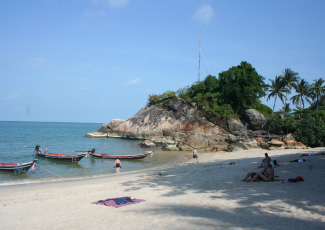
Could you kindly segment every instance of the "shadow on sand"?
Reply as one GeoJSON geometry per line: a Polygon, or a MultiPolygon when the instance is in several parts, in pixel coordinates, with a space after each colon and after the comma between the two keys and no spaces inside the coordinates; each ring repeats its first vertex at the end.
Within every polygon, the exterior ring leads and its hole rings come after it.
{"type": "Polygon", "coordinates": [[[191,164],[154,172],[150,177],[124,183],[127,193],[146,187],[159,191],[164,187],[170,188],[161,196],[166,197],[179,197],[181,201],[176,204],[166,203],[154,209],[147,209],[146,211],[152,213],[158,217],[167,213],[172,216],[185,217],[191,217],[190,222],[193,218],[193,225],[197,225],[197,229],[204,228],[218,229],[233,228],[257,229],[322,229],[325,225],[325,198],[324,194],[325,190],[324,180],[325,170],[325,156],[318,156],[308,157],[304,163],[293,163],[289,161],[300,157],[301,153],[276,156],[275,158],[281,166],[275,169],[275,174],[280,181],[261,183],[250,183],[242,182],[241,179],[248,173],[247,169],[258,171],[257,167],[260,163],[261,158],[242,159],[219,161],[207,163],[191,164]],[[297,183],[288,183],[288,178],[299,176],[303,176],[306,181],[297,183]],[[187,193],[195,197],[196,202],[187,202],[184,198],[187,193]],[[308,219],[303,215],[307,212],[312,215],[314,219],[308,219]],[[197,217],[205,219],[205,222],[194,222],[197,217]],[[236,165],[229,165],[231,161],[236,161],[236,165]],[[315,186],[314,182],[319,184],[322,186],[315,186]]]}

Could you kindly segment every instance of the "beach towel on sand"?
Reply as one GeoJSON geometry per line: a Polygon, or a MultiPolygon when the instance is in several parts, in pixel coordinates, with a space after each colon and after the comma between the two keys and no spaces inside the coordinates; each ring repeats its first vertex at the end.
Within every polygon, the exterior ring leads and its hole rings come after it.
{"type": "Polygon", "coordinates": [[[109,198],[104,200],[100,200],[92,203],[93,204],[97,204],[109,206],[117,208],[122,207],[128,205],[139,203],[145,201],[145,200],[132,198],[130,197],[121,197],[117,198],[109,198]]]}

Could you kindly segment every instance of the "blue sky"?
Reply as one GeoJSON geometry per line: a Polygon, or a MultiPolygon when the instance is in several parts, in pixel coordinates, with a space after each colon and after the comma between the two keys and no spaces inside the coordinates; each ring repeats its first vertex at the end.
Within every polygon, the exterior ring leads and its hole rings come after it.
{"type": "MultiPolygon", "coordinates": [[[[325,0],[284,0],[263,1],[257,0],[234,0],[214,1],[166,0],[162,1],[142,0],[37,0],[29,1],[17,0],[7,1],[0,1],[0,112],[0,121],[24,121],[91,122],[105,123],[114,118],[128,119],[145,106],[150,94],[160,94],[168,90],[176,90],[191,85],[198,80],[198,62],[200,31],[202,31],[201,48],[201,80],[210,74],[215,76],[245,60],[254,66],[259,74],[265,77],[266,82],[283,72],[285,68],[291,68],[311,84],[315,78],[325,78],[325,51],[324,47],[325,35],[325,0]]],[[[263,102],[273,108],[273,99],[267,102],[263,98],[263,102]]],[[[283,106],[279,101],[276,106],[276,111],[283,106]]]]}

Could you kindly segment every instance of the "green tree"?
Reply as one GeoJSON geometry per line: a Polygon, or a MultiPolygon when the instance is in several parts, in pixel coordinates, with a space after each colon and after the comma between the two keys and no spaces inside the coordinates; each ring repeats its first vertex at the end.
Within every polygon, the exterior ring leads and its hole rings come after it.
{"type": "Polygon", "coordinates": [[[325,110],[321,110],[317,111],[314,111],[308,112],[304,114],[296,125],[296,129],[294,133],[296,140],[300,141],[309,146],[314,147],[320,147],[325,146],[325,110]]]}
{"type": "Polygon", "coordinates": [[[296,72],[295,72],[289,68],[286,68],[284,72],[283,73],[283,77],[281,74],[280,77],[282,79],[286,89],[286,93],[285,102],[284,108],[286,108],[288,93],[290,93],[293,86],[294,87],[295,87],[299,79],[298,73],[296,72]]]}
{"type": "Polygon", "coordinates": [[[270,125],[272,132],[276,133],[277,134],[286,134],[291,133],[295,131],[296,120],[293,114],[285,113],[277,112],[270,116],[270,125]]]}
{"type": "Polygon", "coordinates": [[[290,108],[290,104],[289,103],[285,104],[282,108],[282,110],[279,110],[282,112],[286,114],[288,114],[293,110],[290,108]]]}
{"type": "Polygon", "coordinates": [[[295,89],[297,93],[297,94],[292,97],[291,99],[294,104],[298,107],[304,109],[304,105],[306,100],[310,105],[311,103],[309,99],[310,95],[310,85],[303,79],[301,79],[299,83],[296,85],[295,89]]]}
{"type": "Polygon", "coordinates": [[[159,100],[159,95],[153,94],[154,95],[149,95],[148,101],[148,105],[152,105],[156,104],[159,100]]]}
{"type": "Polygon", "coordinates": [[[222,104],[229,104],[233,109],[237,113],[249,108],[256,106],[259,102],[258,99],[266,95],[265,90],[266,86],[264,82],[264,77],[258,74],[256,70],[249,63],[245,62],[241,62],[241,64],[237,66],[232,67],[227,71],[225,71],[219,74],[219,86],[220,96],[222,99],[222,104]]]}
{"type": "Polygon", "coordinates": [[[285,97],[284,92],[285,94],[286,90],[284,87],[284,84],[280,77],[276,76],[274,80],[269,79],[270,82],[271,80],[271,85],[268,86],[268,90],[269,94],[267,98],[268,101],[271,97],[275,97],[273,109],[273,113],[274,111],[274,110],[277,98],[279,98],[282,102],[282,103],[284,102],[283,99],[285,97]]]}
{"type": "Polygon", "coordinates": [[[316,79],[314,80],[314,84],[311,85],[311,96],[314,101],[316,103],[316,107],[318,111],[318,105],[321,99],[321,98],[325,93],[325,86],[323,85],[325,82],[321,77],[320,79],[316,79]]]}

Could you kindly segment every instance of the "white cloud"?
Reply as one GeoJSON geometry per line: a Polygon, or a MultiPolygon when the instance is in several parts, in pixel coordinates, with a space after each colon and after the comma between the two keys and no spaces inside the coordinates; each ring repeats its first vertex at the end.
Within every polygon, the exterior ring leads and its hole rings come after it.
{"type": "Polygon", "coordinates": [[[109,7],[114,8],[121,8],[126,7],[126,6],[129,2],[129,0],[92,0],[93,3],[103,3],[108,4],[109,7]]]}
{"type": "Polygon", "coordinates": [[[196,11],[193,17],[195,20],[201,23],[208,24],[212,19],[214,15],[214,11],[212,7],[208,4],[207,4],[199,7],[196,11]]]}
{"type": "Polygon", "coordinates": [[[131,80],[126,82],[125,85],[130,86],[132,86],[140,84],[140,80],[141,79],[137,78],[133,80],[131,80]]]}

